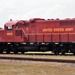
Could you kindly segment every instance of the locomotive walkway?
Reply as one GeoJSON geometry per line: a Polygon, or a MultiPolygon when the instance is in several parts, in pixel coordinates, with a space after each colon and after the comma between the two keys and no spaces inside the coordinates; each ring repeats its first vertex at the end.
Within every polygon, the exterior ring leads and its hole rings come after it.
{"type": "Polygon", "coordinates": [[[0,57],[0,59],[7,60],[18,60],[31,61],[35,61],[48,62],[54,62],[67,63],[75,63],[75,56],[46,56],[32,55],[16,55],[12,54],[14,55],[10,54],[9,55],[5,54],[1,54],[0,57]]]}

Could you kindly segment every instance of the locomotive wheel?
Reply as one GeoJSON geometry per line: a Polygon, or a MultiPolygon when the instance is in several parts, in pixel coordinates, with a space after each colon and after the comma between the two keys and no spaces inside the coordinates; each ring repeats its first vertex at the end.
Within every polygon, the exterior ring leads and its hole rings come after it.
{"type": "Polygon", "coordinates": [[[0,54],[3,54],[3,52],[4,51],[0,50],[0,54]]]}
{"type": "Polygon", "coordinates": [[[59,55],[59,53],[58,49],[54,49],[53,52],[55,55],[59,55]]]}
{"type": "Polygon", "coordinates": [[[65,55],[65,52],[60,53],[63,55],[65,55]]]}
{"type": "Polygon", "coordinates": [[[14,51],[14,54],[18,54],[18,52],[16,51],[14,51]]]}
{"type": "Polygon", "coordinates": [[[75,57],[75,49],[73,47],[72,52],[75,57]]]}
{"type": "Polygon", "coordinates": [[[0,54],[3,54],[3,48],[0,48],[0,54]]]}
{"type": "Polygon", "coordinates": [[[59,52],[54,52],[55,55],[59,55],[59,52]]]}
{"type": "Polygon", "coordinates": [[[64,55],[65,55],[65,50],[63,50],[65,49],[61,50],[61,54],[64,55]]]}
{"type": "Polygon", "coordinates": [[[10,51],[6,51],[7,54],[10,54],[10,51]]]}
{"type": "Polygon", "coordinates": [[[23,54],[24,54],[24,51],[20,52],[23,54]]]}
{"type": "Polygon", "coordinates": [[[74,57],[75,56],[75,52],[73,52],[74,57]]]}

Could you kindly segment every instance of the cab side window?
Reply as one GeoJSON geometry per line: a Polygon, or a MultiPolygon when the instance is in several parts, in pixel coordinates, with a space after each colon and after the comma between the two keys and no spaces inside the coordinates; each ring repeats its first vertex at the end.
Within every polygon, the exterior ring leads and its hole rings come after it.
{"type": "Polygon", "coordinates": [[[18,29],[18,25],[16,25],[16,31],[18,29]]]}

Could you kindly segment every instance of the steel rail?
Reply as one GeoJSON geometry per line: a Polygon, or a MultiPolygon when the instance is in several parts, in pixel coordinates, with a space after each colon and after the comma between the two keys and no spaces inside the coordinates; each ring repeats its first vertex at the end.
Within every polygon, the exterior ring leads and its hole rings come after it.
{"type": "Polygon", "coordinates": [[[54,62],[67,63],[75,63],[75,60],[69,60],[67,59],[68,60],[64,59],[50,59],[46,58],[48,59],[44,58],[33,58],[29,57],[31,58],[24,57],[26,58],[18,57],[12,57],[4,56],[0,56],[0,60],[1,59],[14,60],[18,60],[31,61],[35,61],[48,62],[54,62]]]}

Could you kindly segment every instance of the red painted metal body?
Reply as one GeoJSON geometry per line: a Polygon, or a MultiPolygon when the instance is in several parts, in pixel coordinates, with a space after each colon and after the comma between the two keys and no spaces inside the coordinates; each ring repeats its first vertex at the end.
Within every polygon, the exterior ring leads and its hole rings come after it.
{"type": "Polygon", "coordinates": [[[46,20],[38,18],[33,18],[35,19],[30,19],[29,21],[25,20],[15,21],[11,21],[7,22],[4,26],[4,31],[2,28],[0,31],[0,35],[1,33],[0,38],[0,42],[34,42],[32,43],[37,42],[43,42],[41,43],[48,42],[57,42],[55,43],[60,42],[75,42],[75,19],[71,19],[59,20],[46,20]]]}

